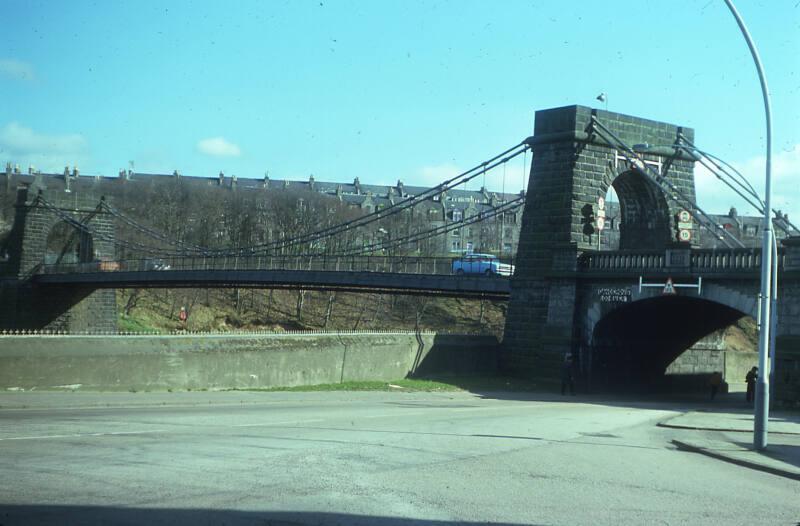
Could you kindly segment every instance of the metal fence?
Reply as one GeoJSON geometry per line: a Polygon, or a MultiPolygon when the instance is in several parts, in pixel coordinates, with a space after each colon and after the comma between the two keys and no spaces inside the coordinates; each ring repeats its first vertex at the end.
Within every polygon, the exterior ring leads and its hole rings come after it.
{"type": "MultiPolygon", "coordinates": [[[[134,259],[64,264],[41,265],[38,273],[51,274],[105,272],[179,271],[202,270],[275,270],[308,271],[369,272],[439,275],[451,274],[455,258],[447,257],[399,256],[342,256],[298,255],[296,256],[254,256],[202,257],[179,257],[134,259]]],[[[512,263],[511,258],[500,258],[501,263],[512,263]]]]}

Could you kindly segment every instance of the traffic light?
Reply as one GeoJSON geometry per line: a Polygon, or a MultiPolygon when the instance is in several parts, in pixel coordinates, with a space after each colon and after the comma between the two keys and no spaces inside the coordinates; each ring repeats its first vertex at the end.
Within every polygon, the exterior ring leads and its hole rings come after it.
{"type": "Polygon", "coordinates": [[[591,235],[595,233],[595,213],[593,208],[591,204],[585,204],[581,209],[582,218],[581,219],[582,226],[582,230],[585,235],[591,235]]]}

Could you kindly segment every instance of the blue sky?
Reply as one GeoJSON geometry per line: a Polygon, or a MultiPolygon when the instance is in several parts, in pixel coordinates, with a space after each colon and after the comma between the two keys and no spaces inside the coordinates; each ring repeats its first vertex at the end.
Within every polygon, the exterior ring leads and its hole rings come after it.
{"type": "MultiPolygon", "coordinates": [[[[493,155],[531,134],[534,110],[573,104],[597,106],[596,95],[607,92],[609,110],[695,127],[698,145],[740,167],[760,189],[763,185],[764,115],[758,80],[746,45],[722,0],[501,1],[311,0],[248,2],[49,1],[45,2],[5,0],[0,6],[5,31],[0,52],[0,160],[57,172],[76,162],[83,173],[113,175],[133,160],[137,171],[214,176],[222,169],[227,175],[300,179],[351,180],[374,183],[434,184],[493,155]]],[[[760,50],[771,89],[774,115],[775,203],[800,220],[800,86],[800,0],[739,0],[737,4],[760,50]]],[[[719,213],[734,205],[744,212],[748,208],[702,173],[697,175],[700,205],[719,213]]],[[[521,160],[487,178],[487,187],[516,191],[522,187],[524,168],[521,160]]]]}

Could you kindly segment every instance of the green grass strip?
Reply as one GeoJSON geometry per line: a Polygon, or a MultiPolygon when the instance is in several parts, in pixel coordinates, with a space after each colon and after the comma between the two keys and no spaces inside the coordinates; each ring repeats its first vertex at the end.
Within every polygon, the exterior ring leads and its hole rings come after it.
{"type": "Polygon", "coordinates": [[[243,391],[274,392],[306,392],[329,391],[398,391],[402,392],[473,391],[529,391],[535,389],[535,385],[530,381],[503,377],[442,377],[433,379],[412,379],[408,378],[391,381],[351,381],[340,383],[268,388],[236,389],[243,391]]]}

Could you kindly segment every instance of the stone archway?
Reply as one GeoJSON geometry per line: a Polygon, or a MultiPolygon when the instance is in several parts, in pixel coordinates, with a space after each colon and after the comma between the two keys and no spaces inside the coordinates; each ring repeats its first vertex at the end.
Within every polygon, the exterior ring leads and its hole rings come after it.
{"type": "Polygon", "coordinates": [[[44,261],[45,265],[85,263],[93,261],[95,257],[93,237],[88,233],[80,230],[65,221],[58,221],[51,229],[47,236],[45,246],[44,261]]]}
{"type": "Polygon", "coordinates": [[[666,246],[670,240],[670,209],[662,190],[637,170],[625,170],[614,178],[608,186],[613,188],[618,198],[619,214],[616,219],[619,223],[619,235],[618,246],[612,246],[611,249],[660,249],[666,246]]]}

